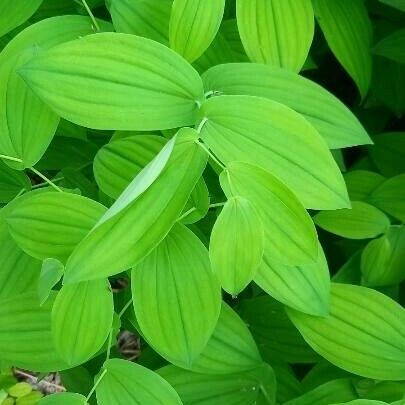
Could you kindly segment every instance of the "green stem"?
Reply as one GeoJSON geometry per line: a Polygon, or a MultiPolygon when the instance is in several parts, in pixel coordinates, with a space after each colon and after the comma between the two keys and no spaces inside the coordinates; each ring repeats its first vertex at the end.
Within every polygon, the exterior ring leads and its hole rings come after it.
{"type": "Polygon", "coordinates": [[[112,341],[113,327],[111,327],[110,332],[108,338],[107,351],[106,358],[106,362],[110,357],[112,341]]]}
{"type": "Polygon", "coordinates": [[[125,305],[119,313],[118,316],[121,320],[121,318],[132,303],[132,297],[125,305]]]}
{"type": "Polygon", "coordinates": [[[0,154],[0,158],[3,159],[16,162],[21,163],[23,162],[22,159],[14,157],[13,157],[6,155],[0,154]]]}
{"type": "Polygon", "coordinates": [[[211,204],[210,203],[209,208],[214,208],[223,206],[227,203],[225,202],[220,202],[222,203],[217,203],[211,204]]]}
{"type": "Polygon", "coordinates": [[[83,5],[90,17],[95,27],[97,32],[100,32],[100,28],[91,10],[86,1],[87,0],[81,0],[83,4],[83,5]]]}
{"type": "MultiPolygon", "coordinates": [[[[32,186],[32,190],[33,189],[39,188],[48,184],[50,183],[46,182],[41,182],[43,183],[39,183],[32,186]]],[[[53,184],[54,183],[58,182],[65,179],[63,178],[65,177],[59,177],[52,180],[53,184]]]]}
{"type": "Polygon", "coordinates": [[[218,158],[214,157],[216,156],[212,154],[212,152],[202,143],[203,142],[197,141],[198,145],[209,155],[214,162],[224,170],[225,170],[225,167],[223,163],[222,165],[222,161],[221,163],[218,158]]]}
{"type": "Polygon", "coordinates": [[[92,395],[95,391],[97,387],[101,381],[104,377],[107,372],[107,369],[104,369],[90,391],[86,398],[87,403],[88,402],[92,395]]]}
{"type": "Polygon", "coordinates": [[[182,220],[184,218],[190,214],[191,213],[197,210],[197,208],[195,207],[193,207],[191,208],[182,214],[177,220],[178,221],[182,220]]]}
{"type": "Polygon", "coordinates": [[[37,170],[34,168],[32,167],[29,169],[41,178],[52,187],[56,190],[60,192],[63,192],[63,190],[61,189],[49,179],[47,177],[37,170]]]}

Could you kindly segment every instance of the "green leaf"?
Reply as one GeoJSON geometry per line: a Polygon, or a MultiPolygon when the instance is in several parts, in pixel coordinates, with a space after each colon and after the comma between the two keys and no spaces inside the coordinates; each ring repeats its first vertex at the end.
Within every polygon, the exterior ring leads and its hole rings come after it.
{"type": "Polygon", "coordinates": [[[317,235],[312,220],[302,205],[290,190],[274,176],[257,166],[241,162],[234,162],[229,164],[220,176],[221,185],[227,197],[240,196],[248,199],[256,210],[264,227],[265,233],[265,245],[264,254],[271,256],[273,261],[285,264],[300,264],[315,261],[318,254],[317,235]]]}
{"type": "Polygon", "coordinates": [[[241,373],[217,375],[213,374],[201,374],[183,370],[174,366],[167,366],[158,370],[158,373],[174,387],[185,405],[199,404],[200,405],[214,405],[219,404],[223,405],[246,404],[275,404],[275,397],[276,383],[274,373],[269,365],[265,364],[253,370],[241,373]]]}
{"type": "MultiPolygon", "coordinates": [[[[93,31],[90,19],[83,16],[69,16],[65,15],[52,18],[39,22],[25,29],[14,38],[10,42],[2,52],[0,58],[0,153],[22,160],[22,162],[5,161],[12,167],[20,169],[33,166],[43,155],[53,137],[60,118],[45,104],[40,100],[24,82],[17,73],[18,69],[40,50],[46,50],[58,44],[92,33],[93,31]]],[[[18,0],[10,3],[34,3],[24,0],[18,0]]],[[[109,25],[99,22],[103,28],[108,29],[109,25]]]]}
{"type": "Polygon", "coordinates": [[[111,330],[114,308],[112,293],[108,283],[104,278],[99,280],[88,281],[62,287],[57,296],[52,311],[52,334],[56,348],[62,358],[71,366],[80,364],[86,361],[94,355],[102,346],[111,330]]]}
{"type": "Polygon", "coordinates": [[[202,55],[214,39],[219,29],[223,16],[225,4],[225,0],[218,0],[209,2],[202,0],[174,0],[172,7],[169,26],[169,37],[170,47],[181,55],[190,62],[194,61],[202,55]]]}
{"type": "Polygon", "coordinates": [[[67,392],[61,392],[63,393],[58,393],[46,396],[41,399],[38,403],[38,405],[87,405],[86,397],[80,394],[67,392]]]}
{"type": "Polygon", "coordinates": [[[84,238],[106,211],[105,207],[94,201],[76,194],[61,192],[46,192],[33,195],[16,204],[6,218],[9,231],[16,242],[26,253],[41,260],[51,257],[65,262],[78,243],[84,238]]]}
{"type": "Polygon", "coordinates": [[[346,173],[344,177],[349,195],[351,201],[368,201],[369,197],[385,180],[384,176],[380,174],[365,170],[354,170],[346,173]]]}
{"type": "MultiPolygon", "coordinates": [[[[69,283],[108,276],[125,270],[135,265],[156,247],[168,233],[179,216],[204,169],[207,161],[207,155],[196,142],[197,138],[196,132],[189,128],[183,128],[178,134],[173,149],[163,170],[160,175],[152,168],[156,165],[160,167],[160,163],[156,163],[156,159],[163,159],[160,154],[142,171],[138,175],[88,235],[77,247],[69,259],[65,271],[64,281],[69,283]]],[[[162,152],[164,157],[167,151],[162,152]]]]}
{"type": "Polygon", "coordinates": [[[252,203],[247,198],[236,196],[228,199],[214,225],[211,235],[209,250],[212,269],[217,275],[223,289],[230,294],[235,295],[239,293],[251,282],[258,267],[262,260],[265,245],[264,228],[260,217],[252,203]]]}
{"type": "Polygon", "coordinates": [[[369,136],[353,113],[337,98],[331,93],[311,80],[294,73],[278,67],[251,63],[234,63],[215,66],[204,73],[203,78],[205,90],[231,95],[247,95],[264,97],[288,106],[305,117],[325,140],[330,148],[339,148],[371,143],[369,136]]]}
{"type": "Polygon", "coordinates": [[[196,222],[205,217],[209,209],[210,200],[209,191],[205,181],[202,176],[198,181],[192,192],[188,201],[183,211],[185,216],[180,218],[180,222],[184,224],[192,224],[196,222]],[[187,211],[189,213],[186,215],[187,211]]]}
{"type": "MultiPolygon", "coordinates": [[[[338,404],[334,404],[337,405],[389,405],[385,402],[372,400],[366,399],[357,399],[355,400],[338,404]]],[[[404,402],[400,402],[399,405],[400,405],[404,402]]]]}
{"type": "Polygon", "coordinates": [[[248,61],[248,58],[240,38],[236,19],[227,19],[222,22],[220,29],[220,32],[228,43],[231,49],[235,61],[243,62],[248,61]]]}
{"type": "Polygon", "coordinates": [[[17,0],[13,1],[7,1],[3,2],[0,6],[0,37],[6,34],[10,31],[23,23],[31,17],[40,6],[43,0],[32,0],[28,1],[24,0],[17,0]]]}
{"type": "Polygon", "coordinates": [[[385,232],[391,224],[386,215],[376,208],[364,202],[358,201],[352,201],[352,208],[333,211],[326,211],[320,212],[313,217],[314,222],[320,227],[327,231],[346,238],[353,239],[363,239],[375,237],[385,232]]]}
{"type": "Polygon", "coordinates": [[[308,345],[293,325],[286,314],[283,305],[269,296],[259,296],[254,298],[246,300],[242,300],[238,309],[241,317],[245,320],[263,356],[274,362],[303,363],[312,363],[320,358],[308,345]]]}
{"type": "Polygon", "coordinates": [[[405,63],[405,29],[401,29],[389,35],[381,40],[374,46],[373,51],[374,53],[388,58],[400,63],[405,63]]]}
{"type": "Polygon", "coordinates": [[[324,141],[313,127],[301,116],[289,108],[276,102],[264,98],[245,96],[219,96],[208,99],[201,108],[200,115],[202,120],[206,119],[201,131],[201,138],[218,157],[222,161],[227,164],[233,161],[243,161],[261,166],[283,182],[292,190],[303,203],[306,208],[321,209],[333,209],[347,207],[349,203],[343,178],[324,141]]]}
{"type": "Polygon", "coordinates": [[[59,260],[51,258],[47,258],[42,262],[42,266],[40,275],[38,281],[38,296],[41,305],[46,301],[50,294],[52,289],[58,282],[62,278],[64,270],[64,265],[59,260]]]}
{"type": "Polygon", "coordinates": [[[355,82],[363,100],[368,90],[371,78],[372,62],[370,49],[371,45],[372,31],[371,23],[363,0],[342,0],[338,1],[322,0],[313,0],[315,15],[328,44],[335,56],[347,72],[355,82]]]}
{"type": "Polygon", "coordinates": [[[405,0],[379,0],[380,2],[388,5],[397,9],[405,12],[405,0]]]}
{"type": "Polygon", "coordinates": [[[328,314],[329,310],[330,279],[327,262],[321,246],[319,244],[318,258],[316,262],[298,266],[288,266],[275,263],[270,253],[264,255],[263,260],[255,276],[254,281],[266,292],[277,300],[290,307],[311,315],[324,316],[328,314]]]}
{"type": "Polygon", "coordinates": [[[0,203],[7,203],[24,191],[29,191],[31,187],[31,182],[27,175],[22,172],[18,172],[12,169],[1,161],[0,162],[0,203]]]}
{"type": "Polygon", "coordinates": [[[117,32],[132,34],[152,39],[164,44],[168,44],[169,22],[172,4],[172,0],[159,0],[159,3],[154,0],[110,0],[109,12],[110,12],[114,26],[117,32]]]}
{"type": "Polygon", "coordinates": [[[346,403],[354,399],[359,398],[350,379],[336,379],[323,384],[304,394],[285,403],[284,405],[326,405],[335,404],[337,400],[346,403]]]}
{"type": "Polygon", "coordinates": [[[405,263],[405,226],[391,226],[383,236],[370,242],[363,251],[361,258],[361,269],[366,285],[379,286],[389,285],[400,282],[405,278],[405,273],[404,269],[405,263]]]}
{"type": "Polygon", "coordinates": [[[301,70],[308,55],[314,33],[314,12],[310,0],[237,0],[236,10],[238,27],[242,42],[247,54],[252,62],[265,63],[289,69],[297,72],[301,70]]]}
{"type": "Polygon", "coordinates": [[[302,394],[301,384],[291,367],[285,363],[280,363],[272,365],[276,375],[277,387],[277,392],[276,398],[279,403],[283,403],[302,394]]]}
{"type": "Polygon", "coordinates": [[[119,196],[133,179],[148,163],[152,161],[167,142],[165,138],[153,135],[136,135],[108,143],[99,150],[96,155],[93,164],[94,175],[97,183],[101,190],[109,196],[114,199],[118,198],[119,196]]]}
{"type": "Polygon", "coordinates": [[[193,361],[203,350],[211,336],[217,323],[221,306],[220,286],[211,270],[207,249],[198,238],[185,225],[177,224],[171,230],[164,240],[143,260],[135,267],[131,275],[133,300],[137,322],[145,338],[156,351],[171,362],[179,366],[190,367],[193,361]]]}
{"type": "Polygon", "coordinates": [[[54,299],[54,295],[42,306],[40,306],[36,292],[29,292],[0,300],[0,334],[2,337],[0,341],[0,359],[1,361],[26,370],[31,370],[48,372],[53,371],[60,370],[67,367],[66,363],[61,359],[56,350],[52,340],[51,331],[51,312],[54,299]]]}
{"type": "Polygon", "coordinates": [[[258,349],[254,340],[246,325],[233,309],[223,302],[219,319],[214,331],[203,352],[193,362],[190,368],[191,371],[206,374],[226,374],[249,370],[259,367],[262,362],[258,349]]]}
{"type": "Polygon", "coordinates": [[[398,304],[386,296],[374,290],[358,286],[343,284],[332,284],[331,296],[330,315],[323,318],[311,316],[291,309],[287,310],[290,318],[311,347],[331,363],[350,372],[369,378],[384,380],[403,380],[405,376],[405,310],[398,304]]]}
{"type": "Polygon", "coordinates": [[[166,129],[195,124],[197,108],[203,98],[203,91],[201,79],[195,70],[173,51],[154,41],[128,34],[116,33],[100,33],[62,44],[33,58],[18,71],[37,95],[62,117],[82,126],[99,129],[141,130],[166,129]],[[50,82],[58,82],[58,86],[50,86],[50,82]]]}
{"type": "Polygon", "coordinates": [[[140,365],[127,361],[119,359],[111,359],[106,361],[103,367],[106,373],[97,387],[96,392],[98,405],[148,404],[153,405],[181,405],[182,403],[178,395],[171,385],[156,373],[140,365]]]}
{"type": "Polygon", "coordinates": [[[404,223],[405,223],[405,173],[391,178],[385,181],[373,190],[369,198],[369,202],[404,223]]]}

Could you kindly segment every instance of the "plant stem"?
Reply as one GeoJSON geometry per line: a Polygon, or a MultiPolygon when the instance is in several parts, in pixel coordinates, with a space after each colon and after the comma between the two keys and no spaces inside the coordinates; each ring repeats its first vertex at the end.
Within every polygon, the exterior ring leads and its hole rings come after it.
{"type": "Polygon", "coordinates": [[[210,156],[213,161],[224,170],[225,170],[225,166],[220,162],[218,158],[216,158],[213,154],[202,142],[198,141],[197,140],[198,145],[203,149],[204,149],[206,153],[210,156]]]}
{"type": "Polygon", "coordinates": [[[0,154],[0,158],[3,159],[16,162],[21,163],[23,162],[22,159],[14,157],[13,157],[6,155],[0,154]]]}
{"type": "Polygon", "coordinates": [[[95,391],[97,387],[101,381],[104,377],[107,372],[107,369],[104,369],[103,371],[93,386],[91,390],[87,396],[86,399],[87,403],[88,402],[92,395],[95,391]]]}
{"type": "Polygon", "coordinates": [[[211,204],[210,203],[209,208],[214,208],[223,206],[227,203],[225,202],[220,202],[222,203],[217,203],[211,204]]]}
{"type": "MultiPolygon", "coordinates": [[[[50,183],[47,182],[44,182],[36,184],[31,187],[33,189],[39,188],[48,184],[50,183]]],[[[53,184],[54,183],[58,182],[65,179],[63,178],[65,177],[59,177],[52,180],[53,184]]]]}
{"type": "Polygon", "coordinates": [[[111,327],[110,332],[108,338],[107,350],[106,359],[105,361],[107,361],[110,357],[112,341],[112,337],[113,327],[111,327]]]}
{"type": "Polygon", "coordinates": [[[63,192],[63,190],[61,189],[49,179],[47,177],[37,170],[35,168],[31,167],[30,170],[32,171],[41,178],[52,187],[56,190],[60,192],[63,192]]]}
{"type": "Polygon", "coordinates": [[[121,320],[121,318],[132,303],[132,297],[125,305],[119,313],[118,316],[121,320]]]}
{"type": "Polygon", "coordinates": [[[178,221],[182,220],[184,218],[190,214],[191,213],[197,210],[197,208],[195,207],[193,207],[191,208],[182,214],[177,220],[178,221]]]}
{"type": "Polygon", "coordinates": [[[86,1],[87,0],[81,0],[83,4],[83,5],[90,17],[95,27],[97,32],[100,32],[100,28],[91,10],[86,1]]]}

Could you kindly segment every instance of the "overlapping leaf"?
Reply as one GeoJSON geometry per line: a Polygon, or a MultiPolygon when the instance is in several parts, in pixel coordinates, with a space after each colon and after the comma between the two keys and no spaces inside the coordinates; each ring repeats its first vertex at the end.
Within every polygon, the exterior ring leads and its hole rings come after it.
{"type": "Polygon", "coordinates": [[[0,160],[0,203],[7,203],[24,191],[28,191],[31,187],[31,183],[28,177],[25,173],[16,171],[10,168],[0,160]]]}
{"type": "Polygon", "coordinates": [[[80,125],[98,129],[142,130],[167,129],[194,124],[197,110],[203,94],[201,79],[195,70],[177,54],[159,43],[142,37],[119,33],[100,33],[62,44],[33,58],[18,71],[34,92],[62,117],[80,125]],[[50,86],[50,82],[57,82],[59,86],[50,86]]]}
{"type": "Polygon", "coordinates": [[[289,69],[298,72],[302,67],[308,55],[314,33],[314,12],[310,0],[237,0],[237,21],[240,35],[247,54],[252,62],[265,63],[289,69]]]}
{"type": "Polygon", "coordinates": [[[220,160],[227,164],[233,161],[243,161],[261,166],[285,183],[297,196],[307,208],[326,209],[333,209],[347,207],[348,203],[346,191],[343,179],[337,166],[327,148],[326,144],[314,128],[301,116],[289,108],[276,102],[261,97],[239,96],[219,96],[208,99],[203,105],[200,112],[201,120],[206,119],[201,131],[201,137],[220,160]]]}
{"type": "Polygon", "coordinates": [[[75,393],[66,392],[62,392],[47,396],[41,399],[38,403],[38,405],[83,405],[87,404],[86,399],[83,395],[75,393]]]}
{"type": "Polygon", "coordinates": [[[38,283],[38,297],[42,305],[45,302],[49,296],[52,289],[58,282],[62,278],[64,270],[64,266],[59,260],[51,258],[46,258],[42,263],[41,272],[39,276],[38,283]]]}
{"type": "Polygon", "coordinates": [[[265,97],[288,106],[304,116],[314,127],[332,149],[370,143],[371,141],[363,127],[351,111],[337,98],[331,93],[311,80],[289,71],[277,67],[251,63],[239,63],[214,66],[203,75],[204,86],[206,91],[212,91],[230,95],[247,95],[265,97]]]}
{"type": "Polygon", "coordinates": [[[388,58],[400,63],[405,63],[405,29],[402,29],[395,32],[384,38],[375,45],[373,49],[374,53],[388,58]]]}
{"type": "Polygon", "coordinates": [[[365,170],[354,170],[346,173],[344,177],[349,195],[351,201],[367,201],[369,197],[385,180],[384,176],[374,172],[365,170]]]}

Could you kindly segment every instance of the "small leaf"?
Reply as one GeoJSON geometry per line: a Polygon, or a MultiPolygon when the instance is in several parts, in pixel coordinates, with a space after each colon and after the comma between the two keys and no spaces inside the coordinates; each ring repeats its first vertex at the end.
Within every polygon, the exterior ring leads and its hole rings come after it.
{"type": "Polygon", "coordinates": [[[352,201],[352,209],[344,209],[333,211],[326,211],[320,212],[313,217],[314,221],[318,226],[327,231],[351,239],[363,239],[375,237],[385,232],[391,224],[386,215],[376,208],[366,203],[359,201],[352,201]]]}
{"type": "Polygon", "coordinates": [[[33,195],[16,204],[6,218],[10,233],[20,247],[30,255],[41,260],[51,257],[64,262],[78,244],[92,228],[106,211],[105,207],[94,201],[76,194],[61,192],[46,192],[33,195]]]}
{"type": "Polygon", "coordinates": [[[233,161],[243,161],[261,166],[279,179],[296,194],[306,208],[321,209],[334,209],[348,206],[347,194],[343,178],[324,141],[313,127],[301,116],[289,108],[276,102],[261,97],[241,96],[216,96],[208,99],[201,107],[200,116],[207,119],[201,130],[201,138],[218,157],[221,161],[227,164],[233,161]]]}
{"type": "Polygon", "coordinates": [[[349,195],[351,201],[367,201],[372,192],[380,186],[385,180],[384,176],[380,175],[380,174],[365,170],[354,170],[346,173],[344,177],[349,195]]]}
{"type": "Polygon", "coordinates": [[[254,280],[263,290],[277,300],[290,307],[311,315],[324,316],[329,313],[330,279],[327,262],[321,246],[319,245],[318,259],[315,263],[311,263],[298,266],[288,266],[275,263],[270,253],[264,255],[262,263],[257,271],[254,280]]]}
{"type": "Polygon", "coordinates": [[[97,387],[96,391],[97,399],[97,404],[102,405],[146,404],[155,405],[181,405],[182,403],[178,395],[171,385],[156,373],[144,367],[129,361],[118,359],[109,359],[104,365],[104,369],[106,373],[97,387]]]}
{"type": "Polygon", "coordinates": [[[41,271],[38,282],[38,295],[41,306],[47,299],[52,289],[58,282],[62,278],[64,270],[64,266],[59,260],[51,258],[47,258],[42,262],[42,266],[41,271]]]}
{"type": "Polygon", "coordinates": [[[288,315],[310,346],[327,360],[333,364],[348,371],[365,377],[382,380],[403,380],[405,376],[405,310],[398,304],[386,296],[374,290],[358,286],[343,284],[332,284],[330,315],[324,318],[311,316],[291,309],[287,310],[288,315]]]}
{"type": "Polygon", "coordinates": [[[259,215],[254,207],[248,199],[237,196],[228,199],[216,221],[212,230],[209,249],[211,262],[213,270],[217,275],[224,290],[230,294],[235,295],[239,293],[250,283],[253,278],[257,268],[262,260],[265,242],[264,232],[264,228],[259,215]]]}
{"type": "Polygon", "coordinates": [[[400,63],[405,63],[405,28],[400,30],[396,31],[388,36],[379,41],[373,48],[374,53],[388,58],[400,63]]]}
{"type": "MultiPolygon", "coordinates": [[[[159,174],[155,167],[162,165],[154,160],[132,182],[96,226],[78,246],[70,257],[66,266],[64,281],[69,283],[98,278],[118,273],[135,265],[156,247],[168,233],[178,218],[206,165],[207,155],[196,142],[196,132],[189,128],[183,128],[174,140],[175,144],[163,171],[159,174]]],[[[158,155],[156,159],[163,158],[158,155]]]]}
{"type": "Polygon", "coordinates": [[[196,222],[205,217],[209,209],[210,200],[209,191],[205,181],[202,176],[198,181],[192,192],[188,201],[183,211],[185,216],[180,218],[180,222],[187,225],[192,224],[196,222]],[[189,211],[190,211],[186,216],[185,214],[189,211]]]}
{"type": "Polygon", "coordinates": [[[0,203],[7,203],[17,196],[23,191],[29,191],[31,188],[31,182],[29,178],[26,174],[22,172],[18,172],[12,169],[1,161],[0,162],[0,203]]]}
{"type": "Polygon", "coordinates": [[[57,393],[50,395],[46,396],[39,401],[38,405],[87,405],[86,397],[80,394],[67,392],[63,392],[61,393],[57,393]]]}
{"type": "Polygon", "coordinates": [[[405,277],[404,264],[405,266],[405,226],[391,226],[383,236],[370,242],[363,251],[361,258],[361,270],[366,284],[372,286],[378,286],[391,285],[402,281],[405,277]]]}
{"type": "Polygon", "coordinates": [[[405,223],[405,173],[391,178],[383,182],[377,187],[374,189],[369,198],[369,202],[384,211],[401,221],[403,223],[405,223]]]}
{"type": "Polygon", "coordinates": [[[397,9],[405,12],[405,0],[379,0],[380,2],[388,5],[397,9]]]}
{"type": "Polygon", "coordinates": [[[61,116],[77,124],[96,129],[143,130],[166,129],[189,125],[195,123],[197,109],[203,94],[201,79],[195,70],[177,54],[159,43],[148,39],[128,34],[116,33],[101,33],[81,38],[55,47],[33,58],[18,71],[37,95],[61,116]],[[58,86],[50,86],[50,82],[58,81],[58,86]]]}
{"type": "Polygon", "coordinates": [[[302,205],[291,191],[275,177],[258,166],[241,162],[233,162],[228,165],[225,171],[221,172],[220,179],[221,185],[227,197],[240,196],[248,199],[256,210],[264,227],[265,235],[265,244],[264,253],[271,256],[274,261],[286,264],[294,264],[307,263],[315,260],[318,254],[318,249],[316,232],[311,219],[302,205]]]}
{"type": "Polygon", "coordinates": [[[171,230],[164,240],[141,262],[132,270],[132,291],[136,317],[141,331],[145,338],[156,351],[171,362],[180,366],[189,368],[193,361],[203,350],[211,336],[217,323],[220,311],[221,303],[220,287],[211,270],[207,249],[193,233],[183,225],[177,224],[171,230]]]}
{"type": "Polygon", "coordinates": [[[308,55],[314,33],[314,12],[310,0],[237,0],[236,10],[238,27],[242,42],[247,54],[252,62],[265,63],[289,69],[297,72],[301,70],[308,55]]]}
{"type": "Polygon", "coordinates": [[[264,364],[253,370],[239,373],[218,375],[212,374],[207,375],[183,370],[171,365],[159,369],[158,373],[170,383],[178,393],[184,404],[194,404],[209,405],[219,404],[223,405],[246,404],[266,404],[275,405],[275,399],[276,383],[273,369],[269,365],[264,364]]]}
{"type": "Polygon", "coordinates": [[[316,83],[302,76],[278,67],[251,63],[230,63],[213,67],[203,74],[203,78],[205,90],[230,95],[247,95],[264,97],[288,106],[305,117],[326,141],[329,147],[333,149],[371,143],[369,136],[356,117],[338,98],[316,83]]]}
{"type": "Polygon", "coordinates": [[[107,338],[112,324],[114,307],[112,294],[108,282],[103,279],[64,286],[63,286],[56,297],[52,312],[52,334],[56,348],[64,360],[71,366],[80,364],[88,360],[100,349],[107,338]]]}
{"type": "Polygon", "coordinates": [[[335,56],[355,82],[363,100],[368,90],[371,78],[372,62],[370,49],[371,45],[372,29],[370,20],[368,16],[366,6],[362,0],[341,0],[337,1],[323,0],[314,0],[313,3],[316,17],[328,44],[335,56]]]}
{"type": "Polygon", "coordinates": [[[200,0],[174,0],[173,2],[169,27],[169,38],[171,48],[177,52],[190,62],[194,61],[204,53],[214,39],[221,23],[224,11],[225,4],[225,0],[208,1],[200,0]]]}

